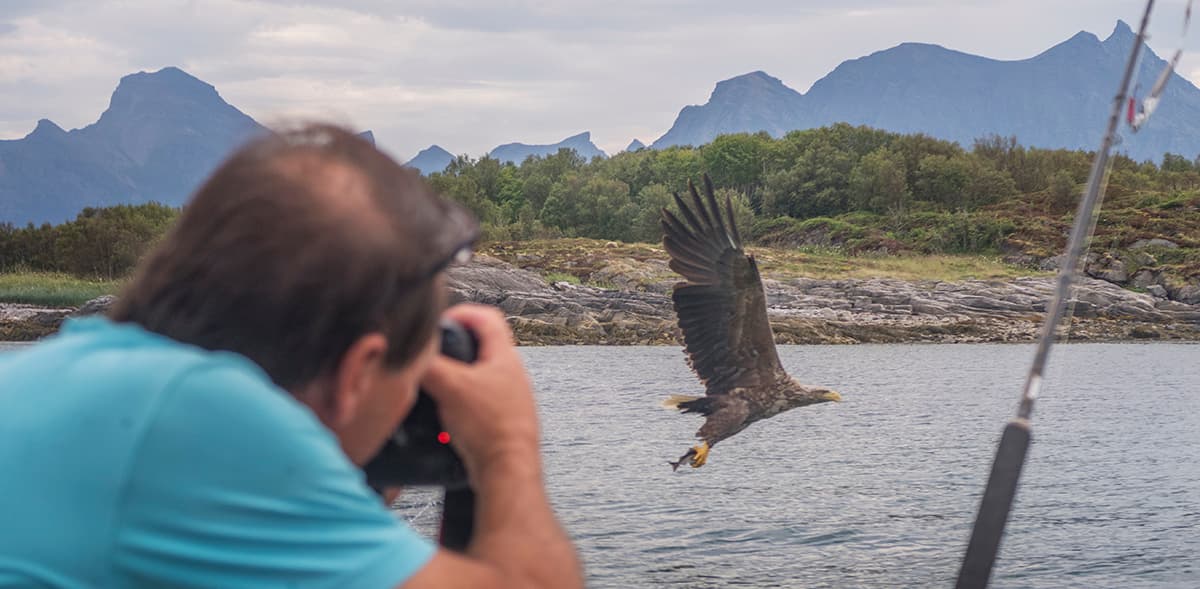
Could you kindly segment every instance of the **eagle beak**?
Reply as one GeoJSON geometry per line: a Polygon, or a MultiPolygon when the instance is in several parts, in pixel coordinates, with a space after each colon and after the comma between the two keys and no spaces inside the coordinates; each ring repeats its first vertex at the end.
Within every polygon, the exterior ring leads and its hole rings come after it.
{"type": "Polygon", "coordinates": [[[824,401],[841,402],[842,398],[839,393],[834,391],[830,391],[821,396],[824,401]]]}

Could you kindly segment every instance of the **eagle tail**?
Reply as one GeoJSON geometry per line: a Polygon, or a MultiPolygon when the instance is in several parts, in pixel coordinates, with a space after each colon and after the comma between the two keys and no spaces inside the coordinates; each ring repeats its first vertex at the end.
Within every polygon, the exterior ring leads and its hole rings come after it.
{"type": "Polygon", "coordinates": [[[700,413],[706,416],[710,414],[717,409],[716,404],[716,399],[709,397],[699,397],[684,395],[672,395],[662,403],[663,407],[670,409],[676,409],[683,413],[700,413]]]}
{"type": "Polygon", "coordinates": [[[662,402],[661,407],[668,409],[676,409],[681,411],[685,410],[681,406],[686,403],[689,403],[699,399],[699,397],[688,395],[680,395],[676,394],[670,396],[662,402]]]}

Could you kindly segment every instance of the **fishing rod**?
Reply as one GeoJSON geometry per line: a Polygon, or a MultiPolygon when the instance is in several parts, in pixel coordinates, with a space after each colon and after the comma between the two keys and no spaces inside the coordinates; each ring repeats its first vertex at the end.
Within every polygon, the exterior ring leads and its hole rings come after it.
{"type": "Polygon", "coordinates": [[[1094,212],[1102,198],[1101,187],[1129,88],[1143,43],[1154,0],[1148,0],[1145,9],[1100,147],[1095,156],[1084,195],[1078,206],[1065,257],[1059,270],[1056,290],[1041,332],[1036,352],[1024,385],[1017,414],[1004,428],[957,580],[956,589],[983,589],[988,585],[1016,494],[1019,480],[1032,438],[1031,416],[1035,400],[1040,390],[1046,363],[1059,324],[1063,319],[1071,294],[1072,282],[1087,242],[1094,228],[1094,212]]]}

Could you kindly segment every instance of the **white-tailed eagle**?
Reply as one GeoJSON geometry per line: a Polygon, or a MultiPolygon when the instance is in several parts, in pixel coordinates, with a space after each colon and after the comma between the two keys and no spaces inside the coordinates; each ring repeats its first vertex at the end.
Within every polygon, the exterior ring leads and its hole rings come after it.
{"type": "Polygon", "coordinates": [[[689,179],[691,205],[677,194],[673,196],[681,215],[662,209],[663,244],[670,257],[669,267],[686,280],[675,284],[672,295],[688,363],[705,387],[705,397],[672,395],[663,405],[687,413],[699,413],[707,419],[695,435],[702,443],[688,450],[678,461],[669,463],[676,469],[688,459],[696,469],[704,464],[712,447],[754,423],[794,408],[842,399],[836,391],[823,387],[802,384],[788,375],[779,360],[767,314],[765,293],[754,257],[744,252],[729,198],[725,200],[724,220],[708,175],[704,176],[705,194],[703,199],[689,179]]]}

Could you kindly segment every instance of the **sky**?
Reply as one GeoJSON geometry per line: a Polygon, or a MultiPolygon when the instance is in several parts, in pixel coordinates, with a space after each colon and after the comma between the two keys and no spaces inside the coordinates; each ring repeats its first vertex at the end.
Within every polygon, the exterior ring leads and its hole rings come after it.
{"type": "MultiPolygon", "coordinates": [[[[1029,58],[1083,30],[1105,39],[1120,18],[1136,29],[1146,2],[1139,0],[692,0],[552,0],[0,0],[0,139],[20,138],[31,131],[43,117],[71,130],[97,120],[122,75],[174,65],[215,86],[224,99],[265,125],[297,118],[319,118],[374,132],[379,146],[402,162],[435,142],[453,153],[478,157],[502,142],[553,143],[582,131],[592,131],[593,142],[612,155],[636,138],[648,144],[666,132],[683,106],[704,103],[718,81],[760,69],[802,93],[840,63],[912,40],[1003,60],[1029,58]]],[[[1149,45],[1164,58],[1182,44],[1186,52],[1178,72],[1200,86],[1200,22],[1185,41],[1181,33],[1184,0],[1159,0],[1151,20],[1149,45]]]]}

